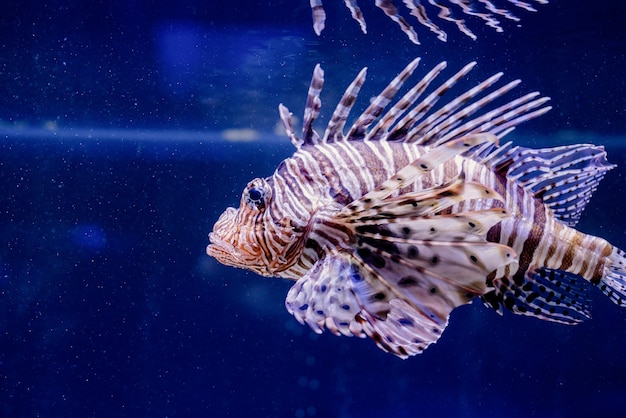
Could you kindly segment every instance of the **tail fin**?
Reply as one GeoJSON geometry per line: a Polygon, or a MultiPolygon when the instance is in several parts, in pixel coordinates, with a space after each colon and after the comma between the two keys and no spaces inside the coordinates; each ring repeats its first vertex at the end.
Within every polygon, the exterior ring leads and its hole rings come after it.
{"type": "Polygon", "coordinates": [[[610,265],[607,266],[605,274],[598,285],[604,294],[608,296],[613,302],[620,306],[625,307],[626,305],[626,253],[615,246],[609,259],[610,265]]]}

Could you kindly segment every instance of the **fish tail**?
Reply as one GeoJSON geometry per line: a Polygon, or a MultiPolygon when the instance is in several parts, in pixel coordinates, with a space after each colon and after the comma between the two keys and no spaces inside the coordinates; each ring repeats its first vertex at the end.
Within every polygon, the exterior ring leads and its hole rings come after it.
{"type": "Polygon", "coordinates": [[[606,295],[615,303],[620,306],[626,306],[626,253],[615,246],[609,258],[609,262],[605,270],[605,274],[598,285],[602,292],[606,295]]]}
{"type": "Polygon", "coordinates": [[[596,286],[617,305],[626,307],[626,253],[601,238],[579,232],[574,229],[558,223],[552,231],[554,241],[537,247],[538,252],[533,257],[521,250],[520,260],[534,258],[530,266],[522,266],[514,275],[494,279],[491,283],[494,289],[480,297],[485,304],[500,313],[506,309],[516,314],[531,316],[541,319],[566,324],[574,324],[579,323],[591,317],[590,308],[589,283],[596,286]]]}

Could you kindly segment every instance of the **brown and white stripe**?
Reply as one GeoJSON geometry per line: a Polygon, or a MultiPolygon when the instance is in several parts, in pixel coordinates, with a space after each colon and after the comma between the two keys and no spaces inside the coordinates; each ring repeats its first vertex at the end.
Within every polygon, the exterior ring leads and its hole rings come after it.
{"type": "MultiPolygon", "coordinates": [[[[429,12],[437,13],[438,18],[454,24],[460,32],[474,40],[478,38],[465,23],[465,19],[456,16],[468,15],[483,21],[485,25],[492,28],[497,32],[504,32],[499,17],[516,22],[521,20],[508,9],[497,7],[498,1],[492,0],[482,0],[475,2],[456,0],[431,0],[424,2],[417,0],[404,0],[403,2],[412,16],[416,17],[419,23],[427,28],[436,35],[439,40],[447,42],[447,35],[445,31],[434,23],[428,16],[429,12]],[[427,7],[422,3],[427,3],[427,7]]],[[[412,26],[400,13],[392,0],[376,0],[375,4],[391,19],[395,22],[413,43],[420,44],[417,34],[412,26]]],[[[316,34],[320,35],[325,27],[326,14],[321,0],[310,0],[313,19],[313,27],[316,34]]],[[[361,10],[358,5],[356,0],[344,0],[346,7],[350,10],[352,18],[358,22],[363,33],[367,33],[367,27],[361,10]]],[[[547,4],[548,0],[505,0],[518,8],[531,12],[537,12],[533,4],[547,4]]]]}

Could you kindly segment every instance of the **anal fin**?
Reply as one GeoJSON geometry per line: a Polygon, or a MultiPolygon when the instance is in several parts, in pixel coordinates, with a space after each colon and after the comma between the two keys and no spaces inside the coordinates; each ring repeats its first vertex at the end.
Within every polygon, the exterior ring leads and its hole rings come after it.
{"type": "Polygon", "coordinates": [[[590,301],[588,296],[586,283],[578,276],[564,271],[545,268],[536,268],[526,273],[523,283],[516,283],[506,278],[494,280],[494,290],[483,296],[483,303],[501,313],[504,308],[517,314],[531,316],[550,321],[567,324],[575,324],[590,318],[590,301]]]}

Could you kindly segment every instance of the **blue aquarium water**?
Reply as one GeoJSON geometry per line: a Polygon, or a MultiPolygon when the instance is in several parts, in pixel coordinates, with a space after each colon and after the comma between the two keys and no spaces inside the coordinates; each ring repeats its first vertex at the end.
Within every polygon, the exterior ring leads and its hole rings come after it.
{"type": "Polygon", "coordinates": [[[413,57],[422,56],[424,70],[445,59],[453,72],[473,59],[479,63],[469,78],[475,82],[501,70],[506,80],[523,79],[516,95],[537,90],[552,98],[550,113],[523,125],[507,138],[531,147],[581,143],[605,145],[616,168],[608,173],[584,213],[578,228],[626,249],[626,76],[626,5],[617,1],[553,0],[535,13],[517,11],[520,23],[504,22],[501,34],[465,16],[477,38],[476,42],[452,28],[445,44],[410,17],[399,0],[396,4],[419,33],[421,45],[415,45],[370,0],[360,0],[369,28],[365,36],[342,3],[326,1],[327,27],[319,38],[313,31],[308,0],[248,1],[136,1],[19,1],[3,6],[0,22],[0,135],[0,417],[556,417],[623,416],[626,385],[626,312],[592,287],[593,319],[571,327],[506,313],[502,318],[478,302],[456,309],[442,338],[422,354],[404,361],[380,350],[371,341],[314,333],[287,313],[283,301],[292,283],[226,267],[206,255],[207,236],[224,207],[238,205],[242,188],[254,177],[270,175],[279,162],[294,151],[279,125],[277,104],[283,103],[300,116],[314,65],[320,62],[326,72],[321,127],[351,79],[366,65],[370,69],[357,106],[361,110],[413,57]]]}

